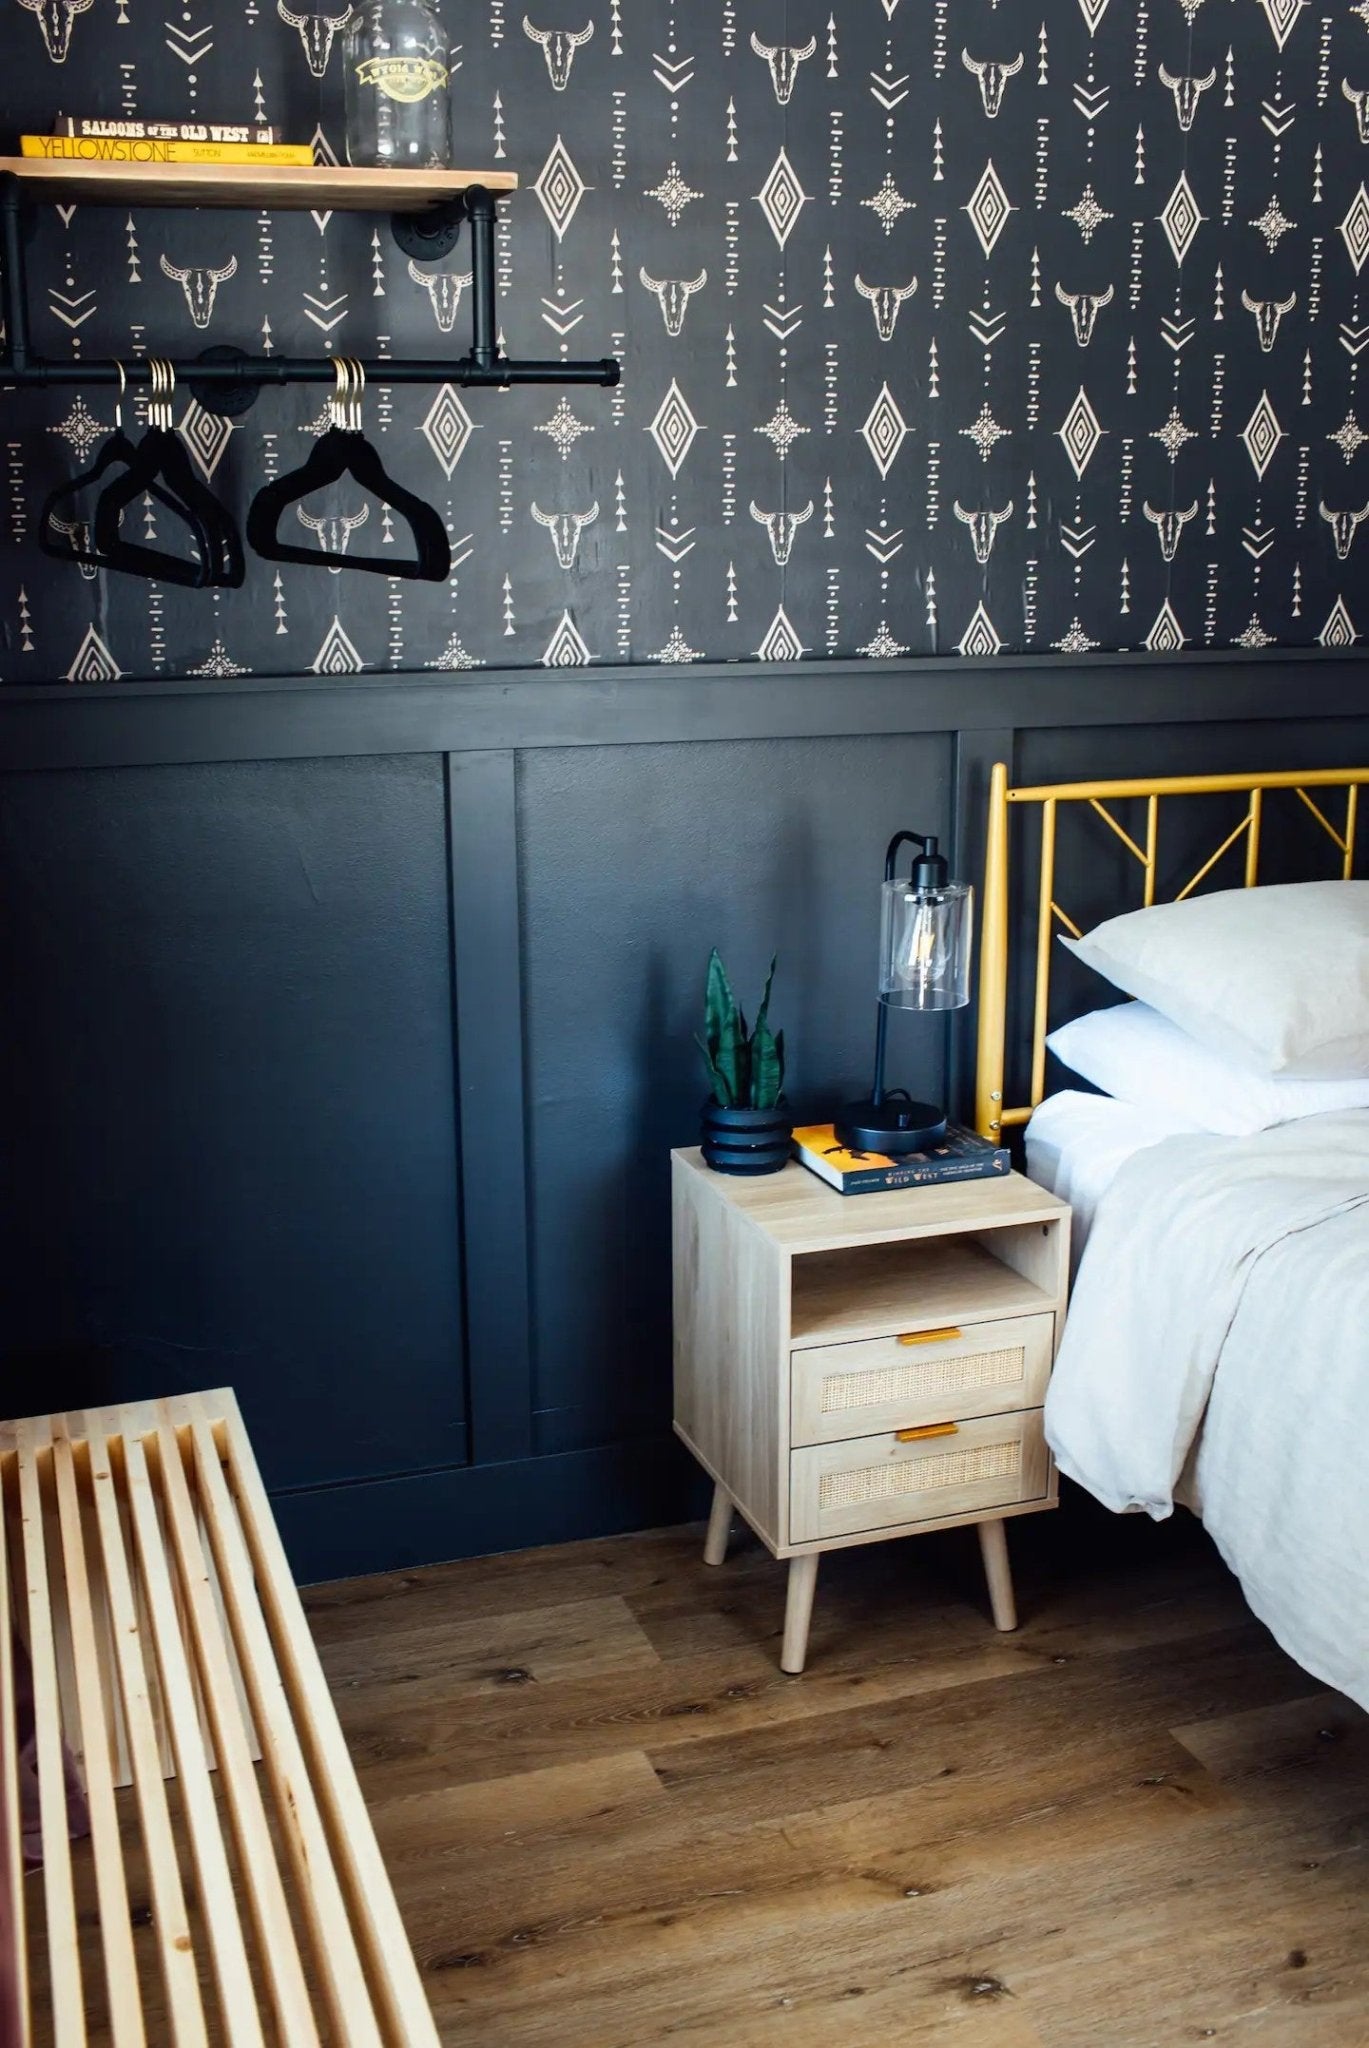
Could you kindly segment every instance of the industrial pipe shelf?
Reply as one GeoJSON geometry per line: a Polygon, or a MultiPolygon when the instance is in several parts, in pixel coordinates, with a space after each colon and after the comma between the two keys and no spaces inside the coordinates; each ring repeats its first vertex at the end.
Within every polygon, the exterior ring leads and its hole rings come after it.
{"type": "Polygon", "coordinates": [[[441,205],[477,186],[496,194],[518,189],[517,173],[500,171],[387,169],[329,165],[158,164],[89,159],[0,157],[0,175],[14,177],[34,198],[61,204],[246,207],[270,210],[342,210],[410,213],[441,205]]]}
{"type": "MultiPolygon", "coordinates": [[[[449,383],[457,386],[618,385],[622,369],[615,358],[580,361],[510,359],[497,354],[494,245],[496,194],[517,189],[516,174],[497,172],[371,170],[340,166],[282,167],[141,164],[0,158],[0,246],[4,250],[0,302],[7,347],[0,359],[0,385],[18,388],[107,384],[118,380],[121,368],[112,361],[59,361],[34,354],[30,341],[24,244],[25,211],[37,200],[76,204],[254,207],[264,209],[390,211],[392,232],[402,252],[421,262],[439,262],[455,248],[463,222],[469,221],[472,240],[472,348],[466,357],[361,360],[368,381],[395,384],[449,383]]],[[[248,410],[264,386],[335,382],[334,357],[251,356],[230,347],[214,347],[194,358],[170,361],[176,377],[207,410],[234,417],[248,410]]],[[[150,383],[152,350],[121,365],[129,384],[150,383]]]]}

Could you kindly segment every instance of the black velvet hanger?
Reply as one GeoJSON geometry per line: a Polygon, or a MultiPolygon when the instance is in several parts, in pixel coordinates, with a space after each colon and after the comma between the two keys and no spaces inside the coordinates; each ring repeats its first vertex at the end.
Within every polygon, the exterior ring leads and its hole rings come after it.
{"type": "MultiPolygon", "coordinates": [[[[115,410],[115,428],[101,448],[95,462],[77,477],[58,486],[45,501],[39,514],[38,540],[41,551],[55,559],[95,567],[118,567],[96,549],[91,525],[89,544],[82,547],[72,529],[78,522],[61,518],[68,509],[74,514],[83,495],[116,467],[128,468],[136,459],[137,448],[123,429],[122,402],[127,388],[123,368],[119,363],[120,388],[115,410]],[[67,531],[67,543],[61,545],[52,538],[52,530],[67,531]]],[[[191,508],[180,504],[158,484],[150,485],[151,496],[187,525],[202,562],[211,559],[212,545],[208,532],[191,508]]]]}
{"type": "Polygon", "coordinates": [[[330,423],[301,467],[261,488],[251,502],[246,521],[247,541],[262,559],[337,569],[353,569],[411,580],[444,581],[450,570],[450,546],[443,522],[433,507],[387,475],[379,453],[360,432],[360,397],[365,382],[360,363],[340,357],[335,363],[337,390],[330,402],[330,423]],[[348,476],[361,488],[390,507],[409,525],[416,548],[412,560],[349,552],[344,556],[280,540],[277,532],[282,515],[310,495],[348,476]]]}
{"type": "Polygon", "coordinates": [[[208,586],[239,587],[245,579],[245,560],[236,524],[218,498],[196,477],[184,444],[172,426],[171,394],[175,384],[169,364],[152,361],[154,399],[151,425],[138,444],[126,472],[102,492],[94,512],[94,537],[103,565],[152,579],[198,588],[208,586]],[[122,538],[119,528],[124,510],[146,491],[160,496],[189,526],[200,556],[195,562],[122,538]]]}

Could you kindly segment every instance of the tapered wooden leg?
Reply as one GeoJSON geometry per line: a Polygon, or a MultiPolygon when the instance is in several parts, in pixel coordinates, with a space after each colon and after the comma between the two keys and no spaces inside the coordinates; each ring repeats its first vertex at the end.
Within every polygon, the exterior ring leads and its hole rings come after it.
{"type": "Polygon", "coordinates": [[[979,1522],[978,1531],[983,1561],[988,1587],[994,1624],[998,1630],[1008,1632],[1017,1628],[1017,1617],[1005,1528],[1001,1520],[979,1522]]]}
{"type": "Polygon", "coordinates": [[[819,1554],[815,1552],[792,1558],[789,1564],[785,1621],[781,1661],[782,1671],[797,1676],[803,1671],[806,1659],[808,1637],[817,1579],[819,1554]]]}
{"type": "Polygon", "coordinates": [[[704,1562],[711,1566],[720,1566],[725,1560],[733,1510],[732,1497],[719,1481],[715,1487],[704,1549],[704,1562]]]}

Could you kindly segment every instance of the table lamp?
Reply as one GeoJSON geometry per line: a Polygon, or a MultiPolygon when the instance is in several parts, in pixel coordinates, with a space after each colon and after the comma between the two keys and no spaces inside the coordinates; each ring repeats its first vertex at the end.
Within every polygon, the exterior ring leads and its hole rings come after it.
{"type": "Polygon", "coordinates": [[[882,892],[879,995],[873,1088],[869,1099],[845,1106],[835,1122],[836,1138],[847,1150],[896,1156],[926,1149],[946,1136],[946,1113],[940,1106],[912,1099],[904,1088],[885,1088],[885,1059],[889,1010],[941,1011],[964,1007],[969,1003],[974,891],[968,884],[950,881],[948,860],[940,853],[937,837],[901,830],[888,843],[882,892]],[[899,851],[905,843],[917,849],[908,880],[895,879],[899,851]]]}

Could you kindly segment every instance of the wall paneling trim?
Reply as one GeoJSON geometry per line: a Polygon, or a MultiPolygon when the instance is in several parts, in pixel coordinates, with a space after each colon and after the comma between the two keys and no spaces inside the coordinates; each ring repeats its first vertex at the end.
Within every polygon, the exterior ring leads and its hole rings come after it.
{"type": "MultiPolygon", "coordinates": [[[[1369,695],[1361,657],[1273,653],[1143,656],[597,672],[542,681],[517,675],[47,686],[0,691],[0,1362],[10,1410],[50,1410],[228,1382],[237,1386],[298,1573],[314,1579],[677,1519],[698,1503],[668,1433],[670,1360],[667,1148],[694,1140],[702,1090],[691,1045],[708,947],[717,942],[744,990],[780,950],[774,1012],[790,1037],[792,1097],[800,1114],[854,1093],[868,1079],[878,866],[890,831],[908,823],[946,835],[964,872],[979,875],[988,768],[1003,757],[1031,778],[1362,762],[1369,753],[1369,695]]],[[[967,1101],[972,1017],[904,1020],[891,1051],[901,1074],[967,1101]]],[[[1062,885],[1089,915],[1110,878],[1108,843],[1062,858],[1062,885]]],[[[1265,823],[1272,866],[1326,856],[1297,805],[1265,823]]]]}

